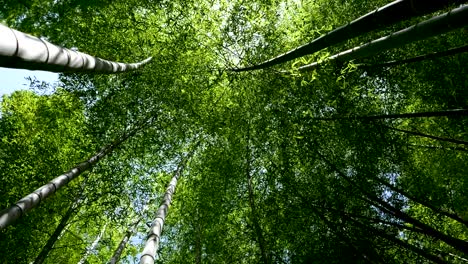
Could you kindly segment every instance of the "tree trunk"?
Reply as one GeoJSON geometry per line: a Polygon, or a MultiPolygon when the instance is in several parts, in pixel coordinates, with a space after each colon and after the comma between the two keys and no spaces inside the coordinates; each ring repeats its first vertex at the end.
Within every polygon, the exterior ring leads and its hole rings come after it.
{"type": "Polygon", "coordinates": [[[116,264],[119,260],[121,257],[121,255],[131,237],[136,231],[140,222],[143,220],[144,216],[147,211],[149,207],[149,204],[153,202],[153,199],[150,199],[146,205],[144,206],[142,211],[139,215],[137,219],[133,222],[127,230],[125,235],[119,244],[112,257],[109,262],[109,264],[116,264]]]}
{"type": "Polygon", "coordinates": [[[468,262],[468,259],[464,258],[454,254],[448,252],[444,252],[438,249],[435,249],[439,252],[443,254],[448,255],[459,260],[461,260],[465,262],[468,262]]]}
{"type": "Polygon", "coordinates": [[[140,261],[140,264],[153,264],[155,259],[159,245],[161,235],[164,222],[166,217],[172,200],[172,196],[175,191],[178,179],[180,175],[183,168],[183,164],[176,169],[174,175],[169,184],[164,195],[163,201],[159,208],[157,212],[156,217],[152,224],[140,261]]]}
{"type": "Polygon", "coordinates": [[[67,211],[63,217],[62,217],[60,222],[53,233],[49,238],[46,244],[42,249],[38,256],[36,258],[34,262],[34,264],[42,264],[58,239],[61,234],[64,230],[68,224],[69,219],[70,219],[75,211],[79,204],[79,200],[76,200],[75,202],[70,205],[67,211]]]}
{"type": "Polygon", "coordinates": [[[374,195],[367,193],[363,193],[372,204],[383,212],[385,212],[406,222],[412,224],[420,229],[420,233],[430,236],[438,240],[442,241],[456,249],[464,253],[468,253],[468,242],[445,234],[418,220],[405,213],[386,202],[378,198],[374,195]]]}
{"type": "Polygon", "coordinates": [[[298,192],[296,192],[299,196],[304,204],[309,205],[309,207],[316,216],[322,220],[329,229],[332,232],[336,235],[351,248],[362,257],[364,261],[371,263],[385,263],[380,260],[378,255],[376,252],[372,252],[372,258],[365,252],[361,251],[359,247],[355,246],[351,239],[345,235],[345,230],[341,227],[335,224],[334,224],[325,217],[325,213],[321,212],[298,192]]]}
{"type": "Polygon", "coordinates": [[[120,258],[122,253],[126,246],[130,238],[135,232],[138,226],[142,219],[142,217],[139,217],[138,220],[133,223],[130,228],[128,228],[124,237],[119,244],[118,248],[115,251],[109,263],[112,264],[116,264],[120,258]]]}
{"type": "Polygon", "coordinates": [[[353,222],[359,226],[368,230],[372,233],[398,245],[419,255],[435,263],[442,264],[448,263],[442,259],[419,247],[415,246],[395,237],[370,226],[362,224],[360,221],[357,221],[351,218],[346,218],[349,220],[353,222]]]}
{"type": "MultiPolygon", "coordinates": [[[[195,230],[196,234],[195,243],[195,263],[197,264],[201,264],[202,262],[202,236],[203,228],[201,224],[200,223],[200,218],[197,218],[197,220],[195,224],[195,230]]],[[[196,211],[197,216],[199,216],[199,211],[197,206],[196,211]]]]}
{"type": "Polygon", "coordinates": [[[376,196],[375,194],[368,191],[363,188],[355,182],[344,173],[338,169],[338,167],[323,156],[320,152],[316,151],[316,152],[329,167],[335,172],[343,179],[353,186],[357,188],[365,198],[362,199],[368,202],[382,211],[390,214],[395,217],[396,217],[421,229],[421,232],[436,239],[440,240],[462,252],[468,253],[468,242],[445,234],[420,221],[416,219],[396,208],[389,203],[376,196]]]}
{"type": "MultiPolygon", "coordinates": [[[[425,39],[434,36],[442,34],[467,25],[468,21],[465,17],[468,17],[468,6],[464,5],[449,12],[432,18],[387,36],[378,39],[371,42],[334,55],[324,61],[338,61],[342,62],[371,56],[384,51],[400,47],[409,43],[425,39]]],[[[310,71],[316,68],[321,62],[316,62],[299,67],[299,71],[310,71]]]]}
{"type": "Polygon", "coordinates": [[[392,114],[377,115],[369,116],[361,116],[329,117],[317,117],[311,118],[314,120],[332,121],[337,120],[362,120],[369,121],[385,119],[390,119],[411,118],[434,117],[451,117],[468,116],[468,109],[454,109],[452,110],[439,111],[425,112],[414,113],[392,114]]]}
{"type": "Polygon", "coordinates": [[[468,142],[460,140],[453,139],[434,136],[426,134],[419,132],[412,131],[385,126],[386,127],[392,130],[401,132],[405,133],[422,137],[424,137],[440,141],[448,142],[458,144],[468,145],[468,142]]]}
{"type": "MultiPolygon", "coordinates": [[[[349,214],[339,210],[321,206],[322,209],[322,213],[317,209],[319,206],[312,204],[306,200],[303,196],[299,195],[304,203],[308,205],[308,206],[313,212],[315,214],[324,221],[331,230],[337,230],[336,234],[342,238],[346,238],[343,234],[346,230],[340,230],[338,226],[334,226],[330,221],[328,221],[324,215],[325,214],[332,211],[336,213],[340,214],[340,218],[346,220],[345,223],[350,221],[355,223],[362,228],[369,231],[390,241],[395,243],[400,246],[436,263],[446,263],[444,260],[440,259],[428,252],[423,249],[417,247],[407,243],[393,236],[386,233],[379,229],[373,227],[369,224],[355,219],[349,214]]],[[[354,215],[355,217],[368,220],[374,220],[374,222],[394,225],[394,226],[410,230],[421,233],[424,233],[419,229],[416,230],[416,228],[393,223],[389,223],[385,221],[368,217],[354,215]]],[[[366,254],[362,253],[367,261],[374,263],[375,261],[385,263],[381,261],[376,259],[370,260],[366,254]]],[[[358,252],[358,248],[353,246],[354,249],[358,252]]],[[[349,238],[346,244],[351,245],[353,244],[349,244],[349,238]]]]}
{"type": "Polygon", "coordinates": [[[407,59],[392,61],[376,64],[359,64],[359,67],[364,68],[372,68],[391,67],[400,65],[407,64],[424,61],[425,60],[429,60],[442,57],[454,55],[461,53],[468,52],[468,45],[464,46],[450,49],[445,51],[429,53],[429,54],[422,55],[407,59]]]}
{"type": "Polygon", "coordinates": [[[168,213],[168,211],[172,201],[172,197],[175,191],[178,179],[182,172],[188,159],[192,156],[194,152],[200,143],[200,141],[198,141],[195,146],[191,153],[190,153],[181,161],[172,178],[168,186],[164,195],[163,200],[156,214],[156,218],[152,223],[140,260],[140,264],[154,264],[156,254],[159,248],[160,237],[161,237],[163,226],[168,213]]]}
{"type": "Polygon", "coordinates": [[[9,28],[0,24],[0,67],[15,68],[56,72],[86,72],[109,73],[113,73],[129,71],[138,69],[151,60],[151,57],[141,62],[128,64],[109,61],[94,57],[87,54],[60,47],[38,38],[9,28]]]}
{"type": "Polygon", "coordinates": [[[290,51],[257,65],[252,66],[239,69],[233,69],[233,71],[239,72],[266,68],[298,58],[318,51],[364,34],[396,23],[417,16],[423,15],[441,9],[450,4],[458,4],[466,2],[465,0],[398,0],[377,9],[357,19],[346,25],[340,27],[314,40],[310,43],[290,51]]]}
{"type": "Polygon", "coordinates": [[[96,247],[101,239],[105,231],[107,224],[106,222],[101,230],[101,231],[95,239],[89,248],[87,248],[85,253],[78,263],[79,264],[85,264],[87,259],[91,253],[96,247]]]}
{"type": "Polygon", "coordinates": [[[141,125],[117,139],[112,143],[104,148],[89,159],[79,164],[67,172],[57,177],[21,199],[9,208],[5,209],[0,212],[0,230],[1,230],[11,224],[16,220],[37,206],[41,202],[74,179],[97,163],[101,159],[113,151],[117,147],[144,127],[148,122],[148,120],[141,125]]]}
{"type": "Polygon", "coordinates": [[[426,145],[410,144],[408,145],[409,147],[418,148],[434,149],[441,150],[449,150],[460,151],[464,151],[464,152],[468,151],[468,148],[458,147],[444,147],[440,146],[426,145]]]}
{"type": "Polygon", "coordinates": [[[201,237],[200,233],[201,231],[199,228],[197,231],[197,235],[195,249],[195,263],[197,264],[201,264],[202,260],[202,250],[201,237]]]}
{"type": "Polygon", "coordinates": [[[372,177],[378,182],[383,185],[390,189],[392,191],[404,196],[408,199],[419,204],[424,206],[439,214],[450,218],[468,227],[468,222],[463,220],[462,218],[457,215],[453,213],[448,212],[440,208],[434,207],[436,206],[431,205],[429,201],[425,201],[407,192],[380,178],[376,176],[372,177]]]}
{"type": "Polygon", "coordinates": [[[255,203],[255,199],[253,189],[252,177],[251,172],[251,158],[249,145],[250,137],[250,127],[247,133],[247,143],[246,150],[247,154],[246,161],[246,172],[248,187],[249,204],[251,211],[251,217],[253,224],[255,233],[257,238],[256,239],[259,245],[261,253],[262,260],[264,264],[268,264],[269,260],[268,255],[266,251],[266,245],[262,230],[259,223],[256,206],[255,203]]]}

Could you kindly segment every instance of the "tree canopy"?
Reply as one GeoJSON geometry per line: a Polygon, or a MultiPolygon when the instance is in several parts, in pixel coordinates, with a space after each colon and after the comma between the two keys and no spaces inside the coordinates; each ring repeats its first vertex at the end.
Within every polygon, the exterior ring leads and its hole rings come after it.
{"type": "MultiPolygon", "coordinates": [[[[152,56],[151,62],[134,71],[103,75],[95,71],[61,73],[59,85],[31,82],[30,90],[4,95],[0,102],[0,211],[0,220],[9,216],[8,207],[22,215],[6,226],[0,225],[0,263],[139,263],[184,263],[468,263],[468,71],[466,1],[387,1],[379,0],[255,1],[233,0],[166,1],[138,0],[123,1],[53,0],[0,2],[0,23],[17,30],[67,49],[110,61],[134,62],[152,56]],[[78,173],[60,188],[50,182],[75,169],[78,173]],[[363,56],[349,56],[334,60],[340,54],[370,46],[363,56]],[[39,197],[35,205],[26,211],[20,203],[22,197],[39,197]],[[318,40],[324,42],[312,51],[294,52],[318,40]],[[269,63],[289,51],[300,55],[269,63]],[[330,42],[324,41],[335,32],[347,33],[330,42]],[[42,197],[41,185],[53,190],[47,197],[42,197]],[[368,17],[376,24],[353,22],[368,17]],[[387,43],[371,46],[386,37],[387,43]],[[388,17],[400,11],[400,17],[388,17]]],[[[0,51],[3,68],[13,64],[12,59],[0,51]]]]}

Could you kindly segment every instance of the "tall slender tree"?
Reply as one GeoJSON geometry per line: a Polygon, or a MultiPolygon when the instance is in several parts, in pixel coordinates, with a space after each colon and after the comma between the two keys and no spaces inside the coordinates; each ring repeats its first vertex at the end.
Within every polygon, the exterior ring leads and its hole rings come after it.
{"type": "Polygon", "coordinates": [[[120,242],[118,246],[114,252],[109,262],[109,264],[116,264],[119,260],[126,246],[132,235],[134,235],[140,223],[143,219],[146,213],[149,208],[149,204],[151,204],[153,200],[152,199],[148,201],[148,203],[143,208],[143,209],[139,214],[134,222],[130,224],[130,225],[126,231],[124,236],[120,242]]]}
{"type": "Polygon", "coordinates": [[[158,250],[163,227],[170,206],[172,201],[172,197],[175,191],[176,185],[177,187],[177,182],[183,171],[188,161],[192,156],[201,142],[202,141],[198,141],[195,145],[191,152],[185,157],[181,160],[176,169],[172,178],[169,183],[160,206],[157,211],[156,216],[151,226],[140,260],[140,264],[153,264],[158,250]]]}
{"type": "MultiPolygon", "coordinates": [[[[451,31],[452,30],[466,26],[468,22],[465,18],[468,16],[468,5],[464,5],[444,14],[435,17],[389,35],[370,42],[366,44],[344,51],[329,57],[324,61],[338,61],[342,62],[371,56],[384,51],[400,47],[409,43],[424,39],[451,31]]],[[[321,64],[323,62],[316,62],[299,67],[298,71],[311,71],[321,64]]]]}
{"type": "Polygon", "coordinates": [[[140,62],[131,64],[114,62],[94,57],[84,53],[60,47],[50,43],[45,40],[23,33],[0,24],[0,39],[3,39],[0,43],[0,67],[15,68],[56,72],[85,72],[108,73],[115,73],[135,70],[140,68],[151,60],[151,57],[140,62]]]}
{"type": "Polygon", "coordinates": [[[397,0],[373,11],[316,39],[309,43],[293,50],[287,52],[272,59],[253,66],[232,70],[238,72],[253,70],[262,69],[292,60],[315,52],[369,32],[413,17],[423,15],[441,9],[447,5],[466,2],[467,1],[447,0],[441,1],[433,0],[429,1],[419,0],[397,0]]]}
{"type": "Polygon", "coordinates": [[[388,127],[389,129],[405,133],[417,136],[428,138],[435,140],[441,141],[454,143],[457,144],[468,145],[468,142],[466,141],[449,138],[447,138],[436,136],[431,135],[415,131],[411,131],[409,130],[396,128],[392,127],[388,127]]]}
{"type": "Polygon", "coordinates": [[[65,214],[61,219],[58,225],[51,236],[49,238],[46,244],[42,249],[34,261],[34,264],[40,264],[44,263],[45,260],[49,253],[53,248],[54,245],[59,238],[59,237],[63,232],[66,228],[69,222],[69,221],[73,216],[80,204],[81,200],[78,198],[71,204],[65,214]]]}
{"type": "Polygon", "coordinates": [[[152,117],[130,131],[116,139],[110,144],[103,148],[89,159],[79,164],[67,172],[59,176],[18,201],[10,207],[1,211],[0,214],[0,229],[3,229],[34,208],[39,205],[39,203],[54,193],[97,163],[104,157],[110,153],[121,144],[151,123],[152,117]]]}
{"type": "MultiPolygon", "coordinates": [[[[265,264],[267,264],[271,262],[267,252],[266,244],[262,229],[259,222],[259,218],[258,211],[255,200],[254,188],[253,183],[251,167],[252,157],[251,158],[250,139],[250,126],[247,129],[246,155],[246,169],[245,171],[247,179],[248,197],[250,210],[250,214],[256,239],[260,249],[262,262],[265,264]]],[[[249,126],[249,122],[247,125],[249,126]]]]}
{"type": "Polygon", "coordinates": [[[442,232],[419,220],[412,217],[408,214],[392,205],[388,202],[371,192],[366,190],[356,182],[340,170],[338,168],[335,164],[330,161],[330,159],[321,154],[318,150],[317,153],[321,158],[329,167],[343,179],[348,182],[360,192],[366,198],[360,198],[382,211],[402,220],[416,227],[424,234],[432,237],[439,240],[443,241],[461,252],[468,253],[468,242],[458,238],[445,234],[442,232]]]}
{"type": "Polygon", "coordinates": [[[427,60],[430,60],[447,56],[451,56],[463,53],[468,52],[468,45],[458,47],[438,52],[433,52],[426,54],[406,59],[389,61],[381,63],[375,64],[366,64],[364,63],[358,64],[358,66],[366,69],[392,67],[407,64],[419,62],[427,60]]]}
{"type": "Polygon", "coordinates": [[[87,263],[87,259],[90,255],[95,249],[102,238],[105,232],[107,225],[107,223],[105,223],[101,229],[101,231],[96,237],[90,246],[86,248],[86,250],[84,254],[78,263],[79,264],[83,264],[87,263]]]}
{"type": "Polygon", "coordinates": [[[150,228],[150,232],[147,238],[144,249],[141,256],[140,261],[141,264],[150,264],[154,263],[157,252],[159,247],[160,239],[165,219],[166,219],[169,208],[172,201],[172,197],[175,191],[178,179],[180,176],[185,165],[186,160],[184,159],[178,166],[167,188],[162,201],[161,205],[158,209],[156,216],[150,228]]]}
{"type": "Polygon", "coordinates": [[[114,252],[109,262],[111,264],[116,264],[120,259],[121,255],[123,252],[128,242],[133,234],[135,233],[138,226],[142,219],[140,216],[135,222],[131,224],[127,231],[126,231],[124,236],[120,242],[118,246],[114,252]]]}
{"type": "Polygon", "coordinates": [[[434,117],[460,117],[468,115],[468,109],[453,109],[451,110],[440,111],[422,112],[412,113],[390,114],[379,115],[359,116],[348,116],[326,117],[314,117],[313,120],[323,120],[327,121],[338,120],[360,120],[369,121],[385,119],[400,119],[411,118],[434,117]]]}

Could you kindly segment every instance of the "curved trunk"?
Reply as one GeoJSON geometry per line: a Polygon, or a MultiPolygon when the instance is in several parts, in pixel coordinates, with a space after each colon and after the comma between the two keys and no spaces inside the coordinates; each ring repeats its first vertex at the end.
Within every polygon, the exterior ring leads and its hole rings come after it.
{"type": "Polygon", "coordinates": [[[85,72],[108,73],[113,73],[129,71],[138,69],[151,60],[151,57],[141,62],[131,64],[108,61],[79,52],[57,46],[39,38],[23,33],[0,24],[0,67],[47,71],[56,72],[85,72]]]}
{"type": "Polygon", "coordinates": [[[398,0],[377,9],[365,15],[318,38],[307,44],[281,55],[257,65],[252,66],[239,69],[233,69],[233,71],[239,72],[266,68],[298,58],[316,52],[325,48],[359,36],[374,30],[417,16],[423,15],[441,9],[450,4],[458,4],[466,2],[466,0],[398,0]]]}
{"type": "MultiPolygon", "coordinates": [[[[326,59],[325,62],[334,61],[338,61],[342,62],[371,56],[384,51],[400,47],[409,43],[445,33],[464,26],[468,25],[468,20],[465,18],[468,17],[468,5],[464,5],[449,12],[435,17],[389,35],[370,42],[361,46],[356,47],[334,55],[326,59]]],[[[311,71],[322,63],[317,62],[299,67],[299,71],[311,71]]]]}

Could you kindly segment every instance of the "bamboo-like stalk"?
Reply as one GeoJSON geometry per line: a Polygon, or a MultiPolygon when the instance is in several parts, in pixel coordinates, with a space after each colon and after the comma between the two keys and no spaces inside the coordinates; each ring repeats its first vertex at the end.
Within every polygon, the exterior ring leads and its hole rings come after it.
{"type": "Polygon", "coordinates": [[[175,191],[176,185],[185,164],[184,164],[186,160],[183,160],[175,172],[167,188],[162,202],[156,214],[156,217],[152,224],[145,246],[140,259],[140,264],[154,264],[156,254],[159,247],[160,238],[162,233],[163,226],[170,206],[172,201],[172,197],[175,191]]]}
{"type": "Polygon", "coordinates": [[[131,237],[136,231],[141,221],[143,220],[144,216],[149,208],[149,204],[152,203],[153,199],[150,199],[146,205],[143,208],[142,212],[138,215],[136,220],[130,225],[126,231],[124,236],[116,249],[109,262],[109,264],[116,264],[119,260],[127,244],[131,237]]]}
{"type": "Polygon", "coordinates": [[[342,215],[345,216],[347,221],[351,221],[362,228],[366,229],[375,235],[383,238],[403,248],[413,252],[421,256],[434,263],[442,264],[446,264],[446,261],[436,256],[426,249],[415,246],[403,240],[392,235],[386,233],[376,228],[371,225],[366,225],[361,222],[363,221],[358,221],[350,217],[346,217],[346,215],[342,215]]]}
{"type": "Polygon", "coordinates": [[[75,178],[88,169],[106,155],[111,152],[112,148],[110,147],[104,148],[88,160],[81,163],[67,172],[61,175],[24,197],[8,208],[0,212],[0,230],[6,227],[25,214],[37,206],[40,202],[44,200],[75,178]]]}
{"type": "Polygon", "coordinates": [[[266,243],[264,238],[262,229],[259,222],[259,218],[257,208],[255,202],[255,197],[253,189],[253,185],[251,171],[251,161],[252,163],[250,144],[250,124],[248,123],[249,126],[247,130],[246,157],[246,171],[245,171],[247,178],[248,195],[249,199],[249,205],[251,212],[251,219],[253,224],[253,228],[255,233],[258,244],[259,244],[261,256],[261,260],[264,264],[268,264],[271,262],[267,253],[266,243]]]}
{"type": "Polygon", "coordinates": [[[156,254],[159,248],[160,237],[161,237],[163,226],[168,213],[168,211],[172,201],[172,197],[175,191],[178,179],[180,176],[188,160],[190,159],[201,142],[200,139],[195,145],[192,150],[179,164],[168,186],[164,195],[163,200],[156,214],[156,216],[151,226],[140,260],[140,264],[154,264],[156,254]]]}
{"type": "Polygon", "coordinates": [[[83,256],[78,263],[79,264],[83,264],[87,263],[87,259],[91,253],[96,247],[104,234],[105,231],[107,226],[107,224],[106,222],[101,230],[101,231],[90,246],[91,247],[87,247],[85,252],[83,256]]]}
{"type": "Polygon", "coordinates": [[[97,162],[110,153],[118,146],[124,142],[148,124],[146,120],[142,125],[138,126],[131,131],[118,138],[112,143],[103,148],[89,159],[79,164],[67,172],[61,175],[24,197],[8,208],[0,211],[0,231],[28,212],[39,205],[39,203],[47,198],[74,179],[97,163],[97,162]]]}
{"type": "Polygon", "coordinates": [[[406,59],[389,61],[381,63],[375,64],[369,64],[363,63],[358,65],[359,67],[364,68],[390,67],[419,62],[426,60],[430,60],[443,57],[450,56],[466,52],[468,52],[468,45],[466,45],[459,47],[450,49],[443,51],[437,52],[433,52],[426,54],[406,59]]]}
{"type": "Polygon", "coordinates": [[[60,236],[66,228],[68,224],[69,219],[72,218],[72,217],[80,203],[80,199],[76,199],[69,207],[67,211],[63,217],[61,219],[58,226],[56,228],[53,233],[49,238],[46,244],[36,258],[33,264],[43,264],[46,259],[46,258],[50,252],[53,248],[54,244],[56,243],[60,236]]]}
{"type": "Polygon", "coordinates": [[[436,117],[451,117],[468,116],[468,109],[452,109],[452,110],[425,112],[393,114],[374,115],[368,116],[347,116],[325,117],[315,117],[311,119],[316,120],[329,121],[344,120],[362,120],[369,121],[385,119],[394,119],[413,118],[436,117]]]}
{"type": "MultiPolygon", "coordinates": [[[[360,197],[362,200],[374,206],[383,212],[393,216],[413,225],[418,228],[427,235],[444,242],[456,249],[467,254],[468,250],[468,242],[458,238],[450,236],[415,218],[384,200],[373,193],[365,189],[344,173],[333,163],[317,150],[316,152],[321,159],[336,173],[343,179],[358,190],[359,190],[364,197],[360,197]]],[[[318,146],[317,141],[315,144],[318,146]]]]}
{"type": "Polygon", "coordinates": [[[142,217],[138,217],[138,218],[127,230],[123,238],[119,244],[112,257],[109,262],[109,264],[115,264],[119,261],[120,257],[132,235],[134,234],[138,226],[142,219],[142,217]]]}
{"type": "Polygon", "coordinates": [[[238,72],[253,70],[262,69],[292,60],[318,51],[375,30],[403,21],[412,17],[426,14],[440,9],[451,4],[459,4],[467,2],[466,0],[397,0],[373,11],[316,39],[307,44],[259,64],[248,67],[232,70],[238,72]]]}
{"type": "Polygon", "coordinates": [[[64,48],[50,43],[48,41],[23,33],[0,24],[0,67],[47,71],[56,72],[85,72],[108,73],[115,73],[135,70],[140,68],[151,60],[151,57],[137,63],[122,63],[105,60],[83,53],[64,48]]]}
{"type": "Polygon", "coordinates": [[[408,199],[414,202],[426,207],[439,214],[450,218],[468,227],[468,221],[463,220],[461,217],[454,213],[449,212],[444,210],[443,208],[439,208],[431,204],[431,202],[427,201],[409,193],[408,191],[404,190],[397,186],[392,184],[387,181],[382,179],[377,176],[373,175],[369,176],[376,180],[376,181],[390,189],[392,191],[406,197],[408,199]]]}
{"type": "Polygon", "coordinates": [[[406,130],[388,126],[384,126],[392,130],[401,132],[417,136],[428,138],[435,140],[453,143],[457,144],[461,144],[466,145],[468,146],[468,142],[466,141],[448,138],[447,138],[436,136],[431,135],[415,131],[406,130]]]}
{"type": "MultiPolygon", "coordinates": [[[[381,52],[400,47],[407,44],[445,33],[464,26],[468,25],[468,5],[464,5],[451,11],[419,23],[407,28],[370,42],[366,44],[356,47],[334,55],[326,59],[324,62],[337,61],[347,61],[371,56],[381,52]]],[[[315,62],[310,64],[299,67],[299,71],[311,71],[323,62],[315,62]]]]}

